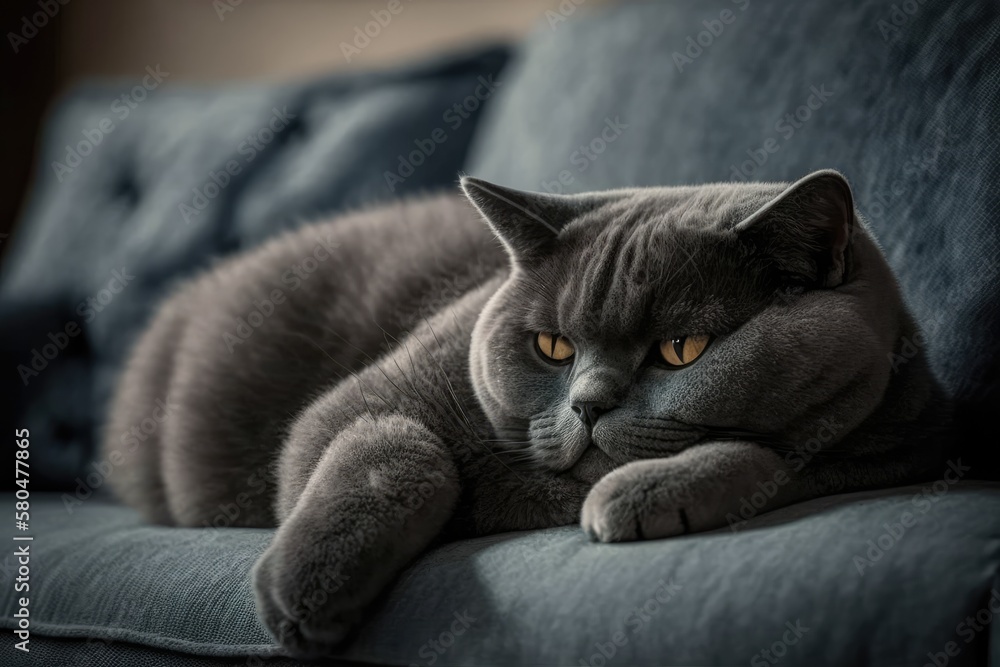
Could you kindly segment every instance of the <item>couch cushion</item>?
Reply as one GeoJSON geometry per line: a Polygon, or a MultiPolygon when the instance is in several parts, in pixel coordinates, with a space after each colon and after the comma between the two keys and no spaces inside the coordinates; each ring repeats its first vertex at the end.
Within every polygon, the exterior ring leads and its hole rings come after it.
{"type": "Polygon", "coordinates": [[[537,32],[505,74],[506,91],[489,110],[476,139],[469,173],[525,190],[576,191],[636,185],[692,184],[731,180],[794,180],[815,169],[830,167],[844,171],[854,187],[858,206],[872,224],[928,337],[930,362],[950,392],[960,399],[960,424],[968,428],[969,443],[978,443],[978,431],[989,432],[1000,393],[1000,150],[1000,3],[979,1],[957,3],[878,0],[844,3],[833,0],[793,3],[734,0],[705,5],[694,0],[620,5],[585,17],[582,11],[537,32]]]}
{"type": "MultiPolygon", "coordinates": [[[[30,665],[34,667],[145,667],[155,666],[184,667],[317,667],[315,662],[304,662],[290,658],[271,658],[267,659],[254,657],[211,657],[190,655],[113,640],[93,639],[86,641],[45,637],[36,637],[31,640],[30,656],[16,655],[3,664],[7,667],[30,665]]],[[[323,662],[324,667],[354,667],[358,664],[341,661],[323,662]]]]}
{"type": "Polygon", "coordinates": [[[272,234],[332,212],[390,198],[454,186],[480,112],[461,118],[450,109],[471,96],[490,97],[483,81],[495,76],[506,61],[506,49],[494,47],[388,72],[337,76],[305,83],[216,87],[170,86],[169,70],[153,92],[135,93],[132,110],[118,98],[133,85],[93,84],[72,93],[55,109],[47,129],[30,204],[6,251],[0,288],[0,359],[6,369],[0,393],[13,403],[0,414],[4,428],[30,428],[33,451],[47,460],[32,479],[39,487],[70,488],[92,456],[95,431],[124,353],[162,296],[174,282],[205,266],[213,257],[255,245],[272,234]],[[398,180],[401,157],[420,164],[398,180]],[[445,141],[426,143],[436,129],[445,141]]]}
{"type": "MultiPolygon", "coordinates": [[[[561,664],[691,665],[767,664],[761,652],[786,653],[785,664],[876,665],[922,664],[953,641],[960,652],[950,665],[982,664],[987,650],[1000,647],[1000,624],[973,627],[964,619],[991,605],[1000,612],[1000,524],[983,518],[1000,516],[1000,485],[965,481],[829,497],[757,517],[738,529],[657,541],[619,545],[592,544],[578,527],[501,535],[450,544],[430,552],[401,576],[370,622],[343,652],[344,659],[393,665],[561,664]]],[[[206,656],[270,656],[280,653],[255,616],[248,572],[272,533],[253,529],[173,529],[147,526],[130,510],[92,498],[68,512],[58,494],[36,496],[32,506],[31,627],[36,637],[103,638],[206,656]]],[[[15,604],[12,557],[7,555],[0,590],[0,627],[13,628],[15,604]]]]}

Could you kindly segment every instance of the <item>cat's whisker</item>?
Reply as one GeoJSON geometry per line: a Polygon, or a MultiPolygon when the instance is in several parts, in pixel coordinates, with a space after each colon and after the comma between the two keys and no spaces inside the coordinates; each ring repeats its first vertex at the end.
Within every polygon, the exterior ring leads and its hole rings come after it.
{"type": "MultiPolygon", "coordinates": [[[[405,379],[406,377],[416,393],[439,409],[447,409],[447,412],[456,418],[458,424],[471,435],[478,438],[474,427],[464,414],[460,415],[456,414],[454,410],[437,401],[435,397],[427,397],[421,394],[411,379],[407,377],[397,363],[396,365],[405,379]]],[[[401,342],[373,319],[373,323],[382,332],[384,337],[390,338],[404,349],[410,361],[411,368],[415,375],[416,369],[412,355],[406,342],[401,342]]],[[[440,345],[440,343],[429,323],[425,320],[429,329],[440,345]]],[[[426,351],[429,353],[424,345],[426,351]]]]}
{"type": "MultiPolygon", "coordinates": [[[[405,342],[401,344],[410,362],[411,373],[415,376],[417,372],[414,360],[408,344],[405,342]]],[[[414,389],[415,392],[419,393],[412,379],[405,374],[400,367],[400,371],[414,389]]],[[[380,330],[382,330],[384,336],[387,336],[391,338],[399,344],[399,341],[393,336],[387,332],[380,326],[376,322],[376,326],[379,326],[380,330]]],[[[396,368],[399,368],[398,363],[396,368]]]]}
{"type": "Polygon", "coordinates": [[[346,370],[352,375],[358,384],[361,397],[364,402],[369,413],[374,420],[376,417],[368,402],[363,390],[366,388],[387,405],[394,410],[398,409],[396,405],[390,402],[382,396],[369,385],[363,381],[358,373],[350,369],[330,355],[325,349],[320,346],[307,335],[300,332],[294,332],[298,335],[304,338],[308,341],[332,361],[346,370]]]}
{"type": "MultiPolygon", "coordinates": [[[[457,314],[453,306],[450,311],[459,333],[461,333],[463,337],[471,335],[471,332],[466,332],[464,327],[458,318],[457,314]]],[[[434,333],[432,329],[432,334],[434,333]]]]}
{"type": "MultiPolygon", "coordinates": [[[[399,393],[408,398],[413,398],[395,383],[392,378],[388,375],[377,361],[361,348],[351,342],[347,339],[328,327],[324,327],[324,330],[328,331],[339,338],[344,342],[360,352],[374,366],[379,370],[386,379],[399,393]]],[[[407,378],[397,364],[396,365],[404,379],[407,378]]]]}
{"type": "MultiPolygon", "coordinates": [[[[471,427],[471,423],[466,415],[453,386],[444,369],[439,362],[430,352],[419,338],[415,337],[418,343],[423,347],[430,357],[438,366],[442,372],[443,378],[454,401],[463,418],[471,427]]],[[[480,441],[486,451],[505,467],[521,481],[525,483],[525,480],[493,453],[491,449],[480,441]]],[[[437,338],[429,321],[427,321],[427,325],[433,335],[437,338]]],[[[477,433],[473,432],[474,437],[478,440],[480,439],[477,433]]]]}
{"type": "Polygon", "coordinates": [[[525,445],[521,446],[498,449],[493,450],[498,454],[509,454],[521,452],[529,451],[533,448],[529,445],[525,445]]]}

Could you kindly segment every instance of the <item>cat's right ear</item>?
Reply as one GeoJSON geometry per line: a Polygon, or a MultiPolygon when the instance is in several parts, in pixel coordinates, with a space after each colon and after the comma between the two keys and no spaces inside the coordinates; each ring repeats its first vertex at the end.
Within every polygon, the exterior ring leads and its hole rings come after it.
{"type": "Polygon", "coordinates": [[[853,198],[850,186],[844,176],[834,170],[821,170],[808,175],[790,186],[774,199],[735,227],[736,231],[755,247],[766,253],[782,274],[798,282],[833,288],[847,281],[850,262],[850,247],[855,221],[853,198]]]}
{"type": "Polygon", "coordinates": [[[502,242],[513,259],[523,261],[529,261],[543,255],[550,250],[559,234],[566,225],[584,212],[593,208],[593,199],[577,195],[559,195],[521,191],[496,185],[480,179],[463,176],[460,182],[465,195],[478,210],[502,242]]]}

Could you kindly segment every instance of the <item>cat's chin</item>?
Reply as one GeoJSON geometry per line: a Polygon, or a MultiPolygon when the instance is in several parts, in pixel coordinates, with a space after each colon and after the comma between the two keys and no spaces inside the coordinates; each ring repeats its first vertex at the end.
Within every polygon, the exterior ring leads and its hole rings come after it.
{"type": "Polygon", "coordinates": [[[591,484],[595,483],[617,467],[616,463],[604,452],[592,443],[571,467],[560,475],[591,484]]]}

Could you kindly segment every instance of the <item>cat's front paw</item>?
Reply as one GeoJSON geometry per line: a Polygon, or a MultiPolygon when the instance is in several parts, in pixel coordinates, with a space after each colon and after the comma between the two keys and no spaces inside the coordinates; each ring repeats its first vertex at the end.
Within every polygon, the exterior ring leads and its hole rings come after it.
{"type": "Polygon", "coordinates": [[[280,544],[274,543],[260,558],[253,568],[253,580],[258,612],[272,636],[293,655],[301,657],[316,657],[327,655],[346,638],[353,627],[361,618],[361,605],[353,605],[345,588],[347,577],[336,564],[326,565],[315,562],[306,562],[302,553],[291,553],[280,544]]]}
{"type": "Polygon", "coordinates": [[[401,570],[437,536],[450,516],[460,491],[457,472],[437,438],[411,420],[383,418],[375,426],[361,421],[354,430],[343,432],[324,454],[306,488],[254,568],[254,583],[259,614],[275,639],[293,655],[307,657],[332,654],[365,618],[368,611],[401,570]]]}
{"type": "Polygon", "coordinates": [[[719,528],[735,517],[748,497],[762,496],[771,510],[804,496],[804,489],[792,477],[776,453],[752,443],[725,441],[699,444],[669,458],[634,461],[612,471],[593,487],[584,503],[581,520],[582,526],[592,538],[604,542],[662,538],[719,528]]]}
{"type": "Polygon", "coordinates": [[[590,491],[584,503],[581,518],[581,525],[592,539],[603,542],[619,542],[661,538],[684,534],[691,530],[687,506],[688,499],[684,493],[664,493],[664,481],[645,473],[644,466],[629,464],[612,472],[600,480],[590,491]]]}

